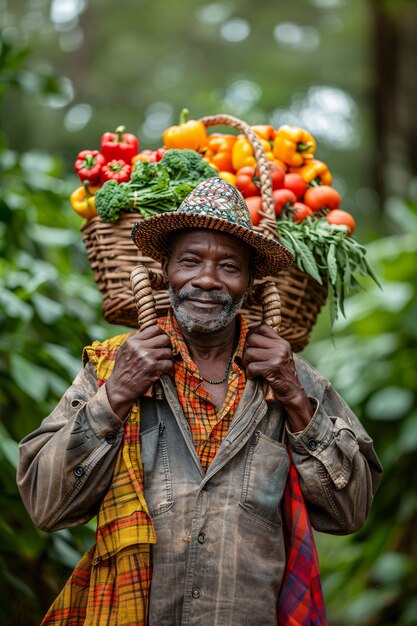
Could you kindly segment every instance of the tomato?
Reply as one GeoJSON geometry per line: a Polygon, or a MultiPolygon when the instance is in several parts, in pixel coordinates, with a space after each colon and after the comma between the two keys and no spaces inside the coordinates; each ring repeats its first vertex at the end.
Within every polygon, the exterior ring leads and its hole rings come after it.
{"type": "Polygon", "coordinates": [[[283,208],[287,205],[292,205],[297,199],[295,194],[291,190],[287,189],[277,189],[272,192],[273,197],[275,202],[275,213],[278,217],[282,212],[283,208]]]}
{"type": "Polygon", "coordinates": [[[161,160],[166,152],[167,152],[167,149],[160,147],[162,148],[158,148],[155,152],[156,160],[157,162],[161,160]]]}
{"type": "Polygon", "coordinates": [[[282,188],[284,185],[285,171],[281,166],[273,162],[269,162],[269,171],[271,179],[272,185],[273,190],[282,188]]]}
{"type": "Polygon", "coordinates": [[[236,185],[236,176],[228,171],[219,171],[218,174],[218,176],[225,180],[227,182],[233,185],[236,185]]]}
{"type": "Polygon", "coordinates": [[[143,150],[138,154],[132,157],[131,163],[133,167],[135,162],[140,161],[146,161],[152,163],[156,162],[157,158],[156,156],[156,152],[151,150],[143,150]]]}
{"type": "Polygon", "coordinates": [[[346,225],[349,229],[347,234],[350,235],[354,232],[355,226],[355,221],[352,215],[345,211],[338,209],[330,211],[326,216],[326,220],[331,224],[338,225],[346,225]]]}
{"type": "Polygon", "coordinates": [[[295,202],[292,206],[293,206],[294,210],[292,214],[292,218],[294,222],[300,222],[307,218],[306,217],[314,215],[312,209],[303,203],[299,202],[295,202]]]}
{"type": "Polygon", "coordinates": [[[262,200],[260,196],[252,196],[244,198],[249,211],[251,218],[253,226],[258,226],[260,222],[262,216],[257,212],[263,210],[262,204],[262,200]]]}
{"type": "Polygon", "coordinates": [[[341,196],[333,187],[326,185],[321,185],[308,188],[304,196],[304,202],[314,211],[318,211],[325,208],[332,210],[338,209],[341,201],[341,196]]]}
{"type": "Polygon", "coordinates": [[[252,196],[260,196],[260,188],[256,185],[254,181],[255,175],[255,168],[251,166],[245,166],[236,171],[236,186],[245,198],[252,196]]]}
{"type": "Polygon", "coordinates": [[[286,189],[290,189],[296,196],[298,200],[302,199],[306,191],[307,187],[306,183],[300,174],[296,173],[289,173],[284,175],[283,187],[286,189]]]}

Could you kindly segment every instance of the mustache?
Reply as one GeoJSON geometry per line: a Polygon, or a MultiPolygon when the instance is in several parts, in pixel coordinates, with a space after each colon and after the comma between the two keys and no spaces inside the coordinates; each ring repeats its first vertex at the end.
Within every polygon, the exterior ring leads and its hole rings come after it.
{"type": "Polygon", "coordinates": [[[214,291],[206,291],[202,289],[198,288],[186,289],[188,288],[183,288],[178,291],[176,295],[179,303],[192,299],[209,299],[216,302],[227,305],[231,305],[233,302],[233,298],[229,295],[224,294],[220,294],[214,291]]]}

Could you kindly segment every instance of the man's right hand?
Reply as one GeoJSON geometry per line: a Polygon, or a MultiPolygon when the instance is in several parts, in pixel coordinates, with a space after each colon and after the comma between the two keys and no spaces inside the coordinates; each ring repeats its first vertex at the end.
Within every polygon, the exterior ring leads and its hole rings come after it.
{"type": "Polygon", "coordinates": [[[173,370],[173,360],[170,340],[167,334],[155,325],[143,331],[133,334],[126,340],[118,351],[113,371],[106,383],[106,389],[109,402],[113,410],[120,419],[124,419],[128,413],[133,403],[139,396],[143,395],[162,374],[171,374],[173,370]]]}

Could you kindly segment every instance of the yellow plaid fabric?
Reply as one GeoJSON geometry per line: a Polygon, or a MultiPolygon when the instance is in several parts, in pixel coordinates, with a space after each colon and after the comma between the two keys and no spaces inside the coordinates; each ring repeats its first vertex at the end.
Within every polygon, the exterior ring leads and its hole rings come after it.
{"type": "MultiPolygon", "coordinates": [[[[124,439],[116,461],[112,484],[101,505],[97,520],[96,544],[82,558],[62,591],[49,610],[41,625],[56,626],[145,626],[147,618],[149,591],[151,579],[150,544],[156,542],[156,537],[143,493],[143,470],[139,453],[139,437],[140,427],[138,406],[134,405],[126,423],[124,439]]],[[[96,342],[84,350],[84,362],[90,360],[94,367],[100,384],[106,381],[114,367],[114,360],[118,350],[128,335],[121,335],[102,343],[96,342]]]]}

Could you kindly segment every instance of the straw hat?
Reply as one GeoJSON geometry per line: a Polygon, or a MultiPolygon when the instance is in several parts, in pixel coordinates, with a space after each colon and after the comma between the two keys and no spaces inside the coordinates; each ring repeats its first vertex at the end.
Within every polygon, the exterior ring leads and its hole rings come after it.
{"type": "Polygon", "coordinates": [[[174,231],[186,229],[207,229],[220,231],[238,238],[244,242],[253,249],[255,256],[255,277],[259,278],[275,274],[290,265],[294,259],[292,254],[278,242],[271,238],[254,231],[249,212],[243,197],[236,187],[217,177],[212,177],[199,184],[185,199],[177,210],[172,212],[166,212],[147,218],[140,222],[135,224],[132,230],[132,238],[137,247],[146,255],[158,261],[168,254],[170,247],[170,237],[174,231]]]}

